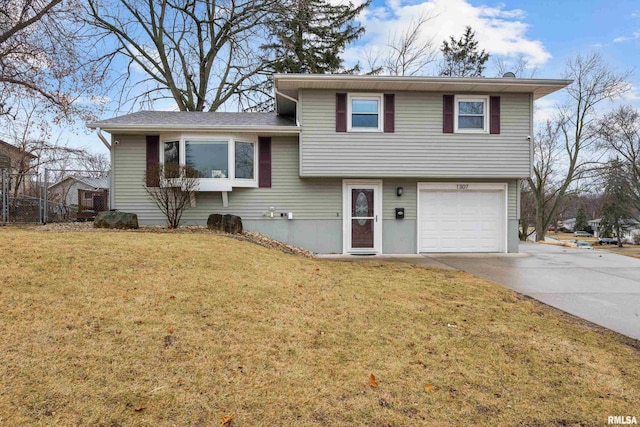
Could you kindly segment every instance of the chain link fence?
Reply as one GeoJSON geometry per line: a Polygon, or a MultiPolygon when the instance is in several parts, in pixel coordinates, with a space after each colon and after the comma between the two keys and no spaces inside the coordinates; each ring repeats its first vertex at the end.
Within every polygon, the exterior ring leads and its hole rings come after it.
{"type": "Polygon", "coordinates": [[[7,169],[3,169],[1,172],[0,214],[2,224],[13,223],[42,223],[44,210],[43,187],[42,182],[38,174],[34,173],[22,174],[9,173],[7,169]]]}
{"type": "Polygon", "coordinates": [[[8,169],[0,169],[0,224],[17,223],[41,223],[82,221],[93,220],[98,212],[109,210],[109,175],[99,171],[74,170],[68,171],[45,169],[44,174],[32,173],[19,174],[15,173],[10,173],[8,169]]]}

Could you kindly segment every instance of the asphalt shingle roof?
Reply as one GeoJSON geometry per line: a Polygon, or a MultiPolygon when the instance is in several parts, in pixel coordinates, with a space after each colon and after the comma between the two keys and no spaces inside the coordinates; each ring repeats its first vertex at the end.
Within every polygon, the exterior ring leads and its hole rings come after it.
{"type": "Polygon", "coordinates": [[[141,111],[92,123],[88,126],[94,128],[98,127],[105,128],[111,127],[144,126],[152,127],[157,126],[167,127],[174,126],[183,128],[188,126],[201,127],[247,127],[251,128],[296,126],[295,120],[280,116],[275,113],[241,112],[187,112],[181,111],[177,112],[163,111],[141,111]]]}

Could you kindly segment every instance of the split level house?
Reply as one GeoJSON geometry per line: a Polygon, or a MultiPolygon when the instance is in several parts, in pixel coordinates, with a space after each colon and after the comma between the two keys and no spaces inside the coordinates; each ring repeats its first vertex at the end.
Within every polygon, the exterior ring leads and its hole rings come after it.
{"type": "Polygon", "coordinates": [[[373,254],[403,254],[429,252],[518,252],[519,186],[532,172],[533,101],[571,84],[569,80],[497,78],[476,78],[279,74],[273,76],[276,105],[275,113],[172,112],[144,111],[92,123],[88,126],[111,134],[111,142],[101,138],[110,147],[112,163],[111,207],[137,214],[141,223],[164,223],[164,217],[145,192],[145,168],[160,163],[180,163],[200,171],[199,187],[192,208],[184,212],[184,224],[203,224],[211,212],[241,216],[245,229],[262,232],[278,240],[320,253],[373,254]]]}

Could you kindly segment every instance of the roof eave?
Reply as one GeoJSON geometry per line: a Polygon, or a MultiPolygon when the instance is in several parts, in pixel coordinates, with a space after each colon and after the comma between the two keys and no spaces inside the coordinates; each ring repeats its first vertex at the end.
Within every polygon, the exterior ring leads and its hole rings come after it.
{"type": "Polygon", "coordinates": [[[121,132],[140,132],[177,131],[193,131],[230,132],[253,133],[261,132],[268,133],[278,133],[299,134],[302,129],[298,126],[224,126],[200,125],[160,125],[154,126],[146,125],[110,125],[106,123],[94,122],[86,126],[91,129],[100,129],[111,134],[121,132]]]}
{"type": "Polygon", "coordinates": [[[383,85],[386,90],[407,90],[408,85],[416,90],[444,92],[454,90],[462,85],[471,86],[471,91],[521,92],[528,93],[533,93],[536,99],[550,94],[571,84],[573,80],[561,79],[533,79],[509,78],[458,77],[387,76],[333,75],[287,74],[275,74],[274,79],[275,89],[283,92],[305,88],[312,88],[316,84],[323,88],[328,88],[328,82],[334,82],[334,89],[351,89],[358,90],[360,85],[377,83],[383,85]],[[399,89],[400,85],[404,89],[399,89]]]}

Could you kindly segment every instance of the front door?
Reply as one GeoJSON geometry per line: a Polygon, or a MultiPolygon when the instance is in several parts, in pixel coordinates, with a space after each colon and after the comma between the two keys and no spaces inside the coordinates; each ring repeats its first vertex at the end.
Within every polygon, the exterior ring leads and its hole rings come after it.
{"type": "Polygon", "coordinates": [[[382,224],[381,211],[381,181],[359,180],[357,181],[345,181],[344,185],[345,211],[345,253],[381,253],[381,228],[382,224]]]}

